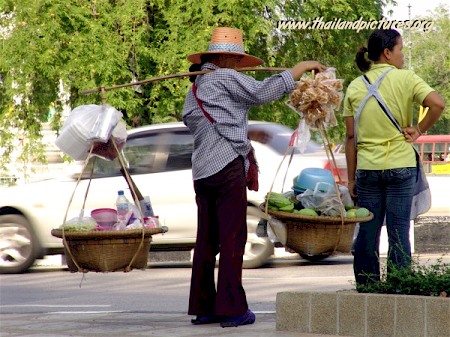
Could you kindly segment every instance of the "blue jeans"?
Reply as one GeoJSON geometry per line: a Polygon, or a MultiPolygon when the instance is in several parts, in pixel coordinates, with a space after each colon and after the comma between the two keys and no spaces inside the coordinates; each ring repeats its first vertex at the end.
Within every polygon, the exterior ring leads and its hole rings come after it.
{"type": "Polygon", "coordinates": [[[410,213],[414,187],[416,183],[417,168],[408,168],[382,170],[356,170],[356,185],[358,197],[358,206],[367,208],[375,215],[372,221],[361,223],[354,245],[354,273],[357,284],[366,284],[380,280],[379,246],[381,229],[384,222],[386,222],[389,246],[388,255],[388,266],[392,265],[401,268],[411,266],[411,248],[409,236],[410,226],[410,213]]]}

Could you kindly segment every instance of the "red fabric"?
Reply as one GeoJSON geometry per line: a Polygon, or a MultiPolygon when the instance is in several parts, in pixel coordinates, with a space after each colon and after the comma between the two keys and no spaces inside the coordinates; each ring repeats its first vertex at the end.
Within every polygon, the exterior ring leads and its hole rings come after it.
{"type": "Polygon", "coordinates": [[[258,178],[259,170],[253,147],[252,146],[248,154],[248,159],[250,163],[249,170],[248,169],[246,180],[247,178],[247,186],[249,190],[258,191],[259,187],[258,178]]]}

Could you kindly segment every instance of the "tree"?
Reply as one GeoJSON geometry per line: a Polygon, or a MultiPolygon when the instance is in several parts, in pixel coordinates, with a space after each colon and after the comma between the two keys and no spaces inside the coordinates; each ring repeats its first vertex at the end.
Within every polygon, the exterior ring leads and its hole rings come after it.
{"type": "MultiPolygon", "coordinates": [[[[248,52],[265,60],[267,66],[289,67],[302,60],[313,59],[337,68],[339,77],[346,79],[347,84],[357,73],[352,61],[357,47],[366,40],[368,31],[342,30],[277,30],[276,23],[281,19],[305,20],[323,17],[324,21],[340,18],[344,20],[377,19],[381,17],[383,0],[362,0],[357,2],[346,0],[300,0],[284,1],[252,0],[244,2],[238,0],[190,2],[179,0],[74,0],[70,1],[60,0],[0,0],[1,15],[0,19],[2,51],[0,55],[0,125],[2,132],[1,147],[6,150],[13,146],[12,130],[21,130],[30,147],[24,157],[42,154],[42,148],[38,148],[42,121],[47,121],[49,108],[52,103],[57,109],[52,121],[57,130],[61,125],[61,114],[64,101],[60,95],[61,82],[70,95],[68,103],[71,107],[90,103],[101,104],[100,94],[81,95],[83,90],[134,82],[157,76],[186,72],[189,66],[186,55],[207,49],[213,25],[227,25],[243,29],[245,36],[245,47],[248,52]]],[[[185,95],[190,85],[186,78],[156,82],[150,85],[133,86],[106,92],[106,101],[124,113],[126,123],[133,126],[180,120],[185,95]]],[[[280,100],[252,110],[250,118],[275,121],[291,126],[298,124],[298,117],[280,100]]],[[[334,132],[336,139],[343,137],[342,121],[334,132]]],[[[270,74],[258,72],[251,75],[261,79],[270,74]]],[[[8,150],[2,153],[3,162],[8,160],[8,150]]]]}
{"type": "Polygon", "coordinates": [[[450,129],[450,108],[448,104],[450,101],[450,45],[442,41],[450,41],[450,16],[449,7],[440,6],[426,19],[433,20],[433,32],[411,31],[411,63],[413,70],[429,84],[433,88],[443,96],[447,103],[446,109],[440,119],[428,132],[430,134],[448,134],[450,129]]]}

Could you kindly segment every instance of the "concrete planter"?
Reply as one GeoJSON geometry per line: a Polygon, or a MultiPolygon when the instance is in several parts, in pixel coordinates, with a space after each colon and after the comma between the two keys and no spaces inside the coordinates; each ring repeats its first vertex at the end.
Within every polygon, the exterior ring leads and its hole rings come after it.
{"type": "Polygon", "coordinates": [[[375,294],[363,294],[347,291],[339,292],[282,292],[277,294],[276,305],[276,329],[280,331],[294,331],[298,332],[336,335],[340,336],[385,337],[450,337],[450,298],[422,296],[375,294]]]}

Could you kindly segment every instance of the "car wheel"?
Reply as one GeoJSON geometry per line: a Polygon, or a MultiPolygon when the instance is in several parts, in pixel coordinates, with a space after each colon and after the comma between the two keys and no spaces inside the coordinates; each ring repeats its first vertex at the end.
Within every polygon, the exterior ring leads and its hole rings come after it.
{"type": "Polygon", "coordinates": [[[247,242],[245,248],[243,264],[243,268],[249,269],[252,268],[257,268],[261,266],[266,263],[267,259],[274,254],[274,247],[272,243],[268,237],[259,237],[257,234],[257,227],[259,222],[261,218],[261,212],[255,207],[251,206],[247,208],[247,227],[248,231],[247,238],[247,242]]]}
{"type": "Polygon", "coordinates": [[[5,274],[21,273],[26,271],[34,262],[38,255],[39,250],[36,238],[30,224],[23,216],[10,214],[12,215],[0,215],[0,273],[5,274]]]}
{"type": "Polygon", "coordinates": [[[300,257],[309,261],[314,262],[320,261],[330,256],[329,254],[327,255],[309,255],[301,253],[299,253],[300,257]]]}

